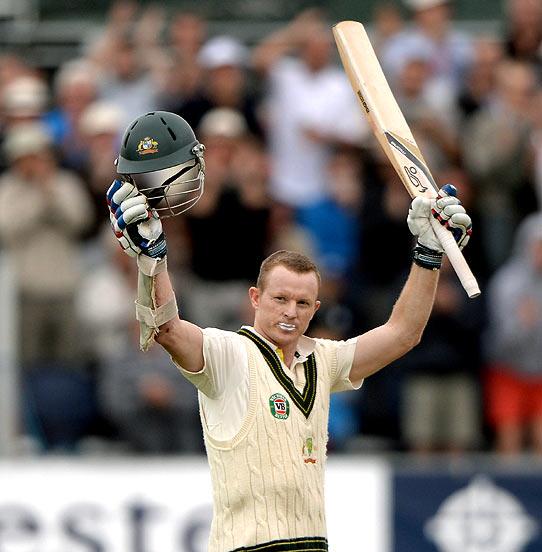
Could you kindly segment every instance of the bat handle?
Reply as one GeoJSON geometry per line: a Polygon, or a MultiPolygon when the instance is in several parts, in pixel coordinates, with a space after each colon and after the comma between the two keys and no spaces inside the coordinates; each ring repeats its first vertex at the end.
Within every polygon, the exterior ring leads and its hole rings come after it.
{"type": "Polygon", "coordinates": [[[440,241],[446,254],[469,298],[473,298],[479,296],[481,292],[475,277],[470,269],[451,232],[441,225],[435,218],[431,217],[431,223],[432,227],[440,241]]]}

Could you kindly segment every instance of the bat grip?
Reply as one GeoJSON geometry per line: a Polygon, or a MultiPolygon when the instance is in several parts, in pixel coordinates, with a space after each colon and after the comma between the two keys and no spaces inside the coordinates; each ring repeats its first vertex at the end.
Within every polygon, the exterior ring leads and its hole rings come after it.
{"type": "Polygon", "coordinates": [[[469,298],[473,298],[479,296],[481,292],[475,277],[467,263],[454,238],[450,231],[443,226],[434,218],[430,217],[432,228],[439,239],[448,258],[469,298]]]}

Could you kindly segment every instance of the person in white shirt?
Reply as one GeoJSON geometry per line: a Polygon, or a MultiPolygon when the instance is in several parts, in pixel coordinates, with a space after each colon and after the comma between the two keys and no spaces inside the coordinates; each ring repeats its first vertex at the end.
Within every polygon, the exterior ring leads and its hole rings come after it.
{"type": "MultiPolygon", "coordinates": [[[[364,334],[345,341],[309,338],[304,334],[319,306],[320,273],[316,265],[302,253],[278,250],[263,261],[256,284],[247,290],[254,312],[254,323],[233,333],[213,328],[203,329],[180,318],[166,264],[167,247],[157,210],[152,209],[160,192],[168,201],[166,212],[175,210],[178,199],[169,195],[170,178],[161,189],[146,190],[150,200],[136,187],[140,164],[158,171],[170,162],[202,164],[201,147],[185,121],[160,112],[141,117],[126,132],[117,166],[122,178],[113,182],[107,194],[113,228],[124,250],[138,259],[140,287],[136,309],[145,348],[154,340],[166,349],[182,374],[198,387],[201,418],[213,485],[214,513],[209,544],[210,552],[328,550],[325,516],[323,483],[330,393],[359,388],[365,379],[407,352],[419,342],[433,304],[443,249],[430,224],[431,208],[454,233],[461,247],[469,240],[471,223],[450,184],[443,188],[436,200],[414,199],[407,219],[410,230],[417,238],[411,273],[387,323],[364,334]],[[167,124],[178,139],[184,134],[177,152],[167,146],[167,124]],[[138,158],[141,142],[152,144],[153,152],[138,158]]],[[[243,247],[241,235],[235,247],[243,247]]]]}
{"type": "Polygon", "coordinates": [[[335,144],[360,144],[366,133],[366,127],[363,120],[359,115],[359,108],[344,72],[332,63],[334,47],[330,30],[316,10],[307,10],[286,26],[267,37],[255,48],[252,61],[255,70],[267,79],[265,119],[271,160],[271,193],[274,199],[294,208],[303,208],[314,204],[329,195],[328,166],[335,144]]]}

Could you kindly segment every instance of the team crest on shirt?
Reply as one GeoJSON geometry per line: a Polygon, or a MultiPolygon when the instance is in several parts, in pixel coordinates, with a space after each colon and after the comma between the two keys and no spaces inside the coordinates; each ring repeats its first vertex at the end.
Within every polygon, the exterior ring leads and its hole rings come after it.
{"type": "Polygon", "coordinates": [[[309,437],[303,442],[302,453],[304,459],[304,463],[309,464],[309,463],[314,464],[317,462],[314,452],[316,451],[316,447],[314,446],[313,437],[309,437]]]}
{"type": "Polygon", "coordinates": [[[137,147],[137,151],[139,155],[145,155],[159,152],[158,151],[158,142],[154,139],[150,137],[146,137],[140,141],[137,147]]]}
{"type": "Polygon", "coordinates": [[[290,411],[290,406],[288,401],[286,397],[279,393],[274,393],[269,399],[269,404],[271,413],[275,418],[283,420],[288,419],[290,411]]]}

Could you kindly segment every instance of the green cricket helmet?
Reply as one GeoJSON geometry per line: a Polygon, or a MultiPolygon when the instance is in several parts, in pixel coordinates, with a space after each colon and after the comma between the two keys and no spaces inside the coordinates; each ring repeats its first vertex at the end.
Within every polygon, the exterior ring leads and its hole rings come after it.
{"type": "Polygon", "coordinates": [[[154,111],[141,116],[130,123],[123,136],[119,155],[116,162],[118,172],[124,179],[133,182],[140,192],[147,196],[150,206],[154,208],[162,218],[177,215],[192,207],[200,198],[204,189],[205,162],[203,157],[204,147],[197,139],[190,125],[181,117],[173,113],[162,111],[154,111]]]}

